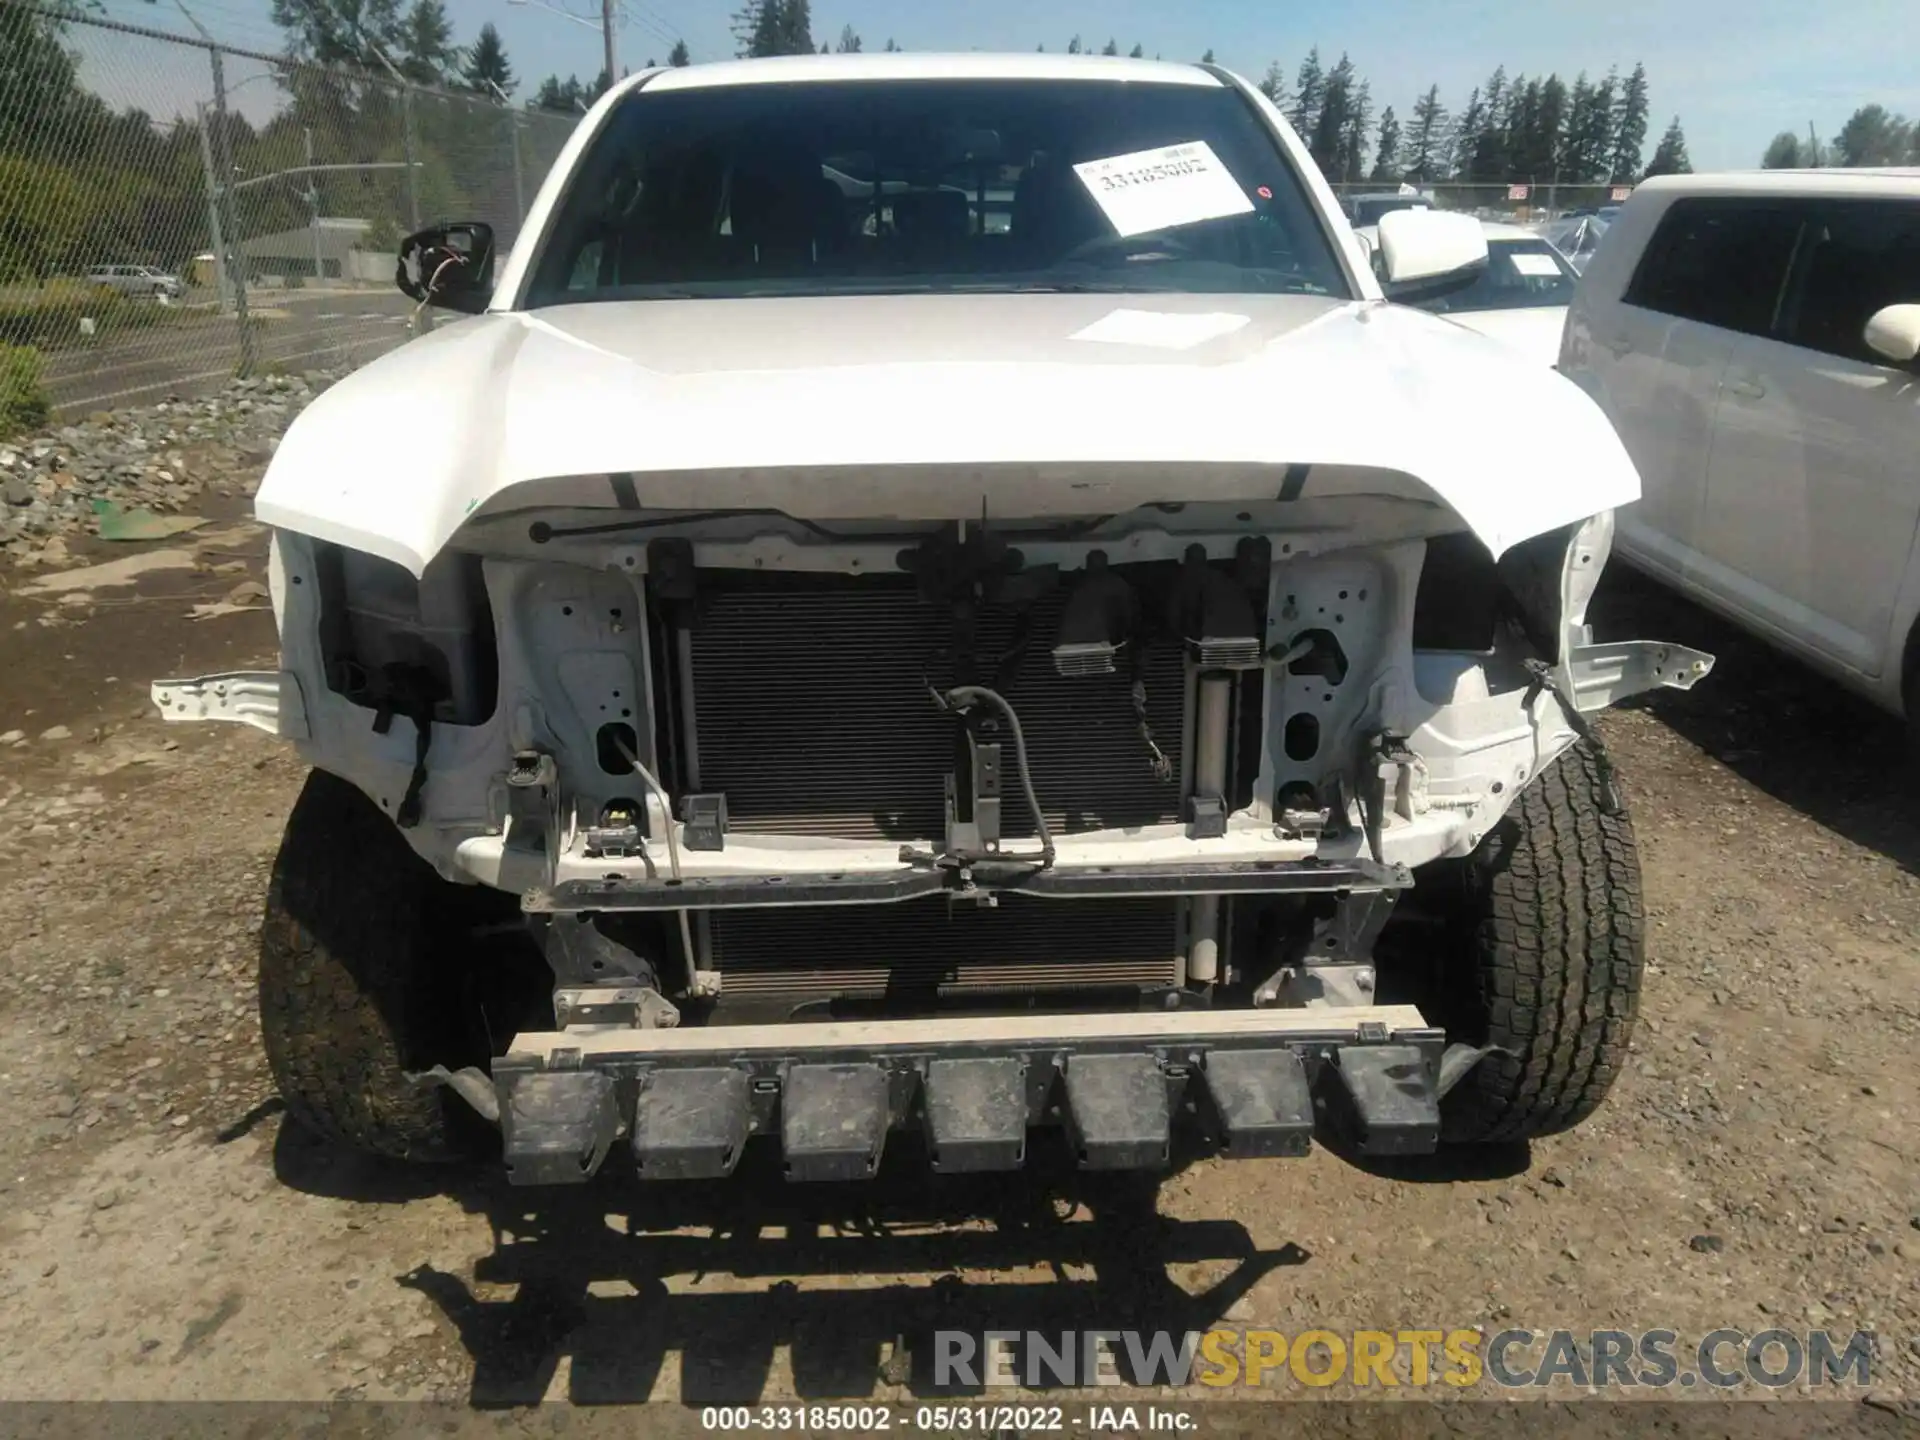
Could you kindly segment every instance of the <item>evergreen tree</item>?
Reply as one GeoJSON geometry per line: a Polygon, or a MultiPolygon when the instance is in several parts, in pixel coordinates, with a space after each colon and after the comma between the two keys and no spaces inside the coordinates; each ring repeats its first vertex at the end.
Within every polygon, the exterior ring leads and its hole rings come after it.
{"type": "Polygon", "coordinates": [[[1103,56],[1116,57],[1119,53],[1117,42],[1111,37],[1099,54],[1103,56]]]}
{"type": "Polygon", "coordinates": [[[1343,53],[1341,59],[1326,76],[1322,85],[1319,111],[1312,124],[1309,148],[1322,173],[1331,181],[1337,182],[1345,180],[1349,150],[1348,143],[1357,94],[1355,72],[1349,57],[1343,53]]]}
{"type": "Polygon", "coordinates": [[[683,68],[690,65],[690,52],[684,40],[677,40],[669,54],[668,61],[669,66],[676,68],[683,68]]]}
{"type": "Polygon", "coordinates": [[[322,66],[346,66],[384,74],[375,46],[391,54],[402,46],[398,0],[272,0],[271,15],[275,24],[287,34],[287,52],[292,58],[322,66]]]}
{"type": "Polygon", "coordinates": [[[1483,113],[1471,143],[1468,179],[1482,183],[1502,182],[1508,179],[1507,138],[1512,119],[1509,81],[1503,66],[1499,66],[1489,79],[1482,91],[1483,113]]]}
{"type": "Polygon", "coordinates": [[[885,43],[883,50],[884,53],[898,53],[901,47],[899,47],[893,38],[889,37],[885,43]]]}
{"type": "Polygon", "coordinates": [[[1551,74],[1540,86],[1535,142],[1541,164],[1536,172],[1552,179],[1563,178],[1565,144],[1569,105],[1569,93],[1565,84],[1557,74],[1551,74]]]}
{"type": "Polygon", "coordinates": [[[1460,180],[1471,180],[1474,159],[1486,118],[1486,105],[1481,92],[1477,87],[1471,94],[1467,105],[1462,112],[1450,138],[1445,169],[1453,177],[1460,180]]]}
{"type": "Polygon", "coordinates": [[[1136,43],[1129,53],[1129,58],[1138,59],[1144,59],[1144,48],[1140,43],[1136,43]]]}
{"type": "Polygon", "coordinates": [[[1317,46],[1312,48],[1297,71],[1292,106],[1288,114],[1293,128],[1304,138],[1308,137],[1317,123],[1325,98],[1326,80],[1317,46]]]}
{"type": "Polygon", "coordinates": [[[1610,180],[1616,184],[1631,184],[1640,173],[1641,158],[1648,127],[1649,93],[1644,64],[1636,64],[1615,104],[1610,180]]]}
{"type": "Polygon", "coordinates": [[[1066,52],[1069,55],[1078,55],[1082,53],[1082,46],[1081,37],[1076,34],[1069,41],[1066,52]]]}
{"type": "Polygon", "coordinates": [[[1365,177],[1369,147],[1369,132],[1373,111],[1369,83],[1360,80],[1349,101],[1347,121],[1342,137],[1340,158],[1341,178],[1348,183],[1357,183],[1365,177]]]}
{"type": "Polygon", "coordinates": [[[462,75],[467,87],[482,95],[493,95],[496,87],[501,94],[511,95],[517,84],[499,32],[492,22],[484,24],[468,54],[462,75]]]}
{"type": "Polygon", "coordinates": [[[1275,106],[1285,112],[1289,103],[1289,95],[1284,74],[1278,61],[1276,60],[1270,63],[1258,87],[1275,106]]]}
{"type": "Polygon", "coordinates": [[[1446,142],[1447,112],[1440,99],[1440,93],[1436,83],[1415,103],[1411,129],[1408,133],[1403,155],[1407,180],[1422,184],[1436,179],[1447,170],[1446,142]]]}
{"type": "Polygon", "coordinates": [[[1396,184],[1402,179],[1401,156],[1402,134],[1393,106],[1389,105],[1382,112],[1378,131],[1373,169],[1369,178],[1376,182],[1396,184]]]}
{"type": "Polygon", "coordinates": [[[1648,177],[1671,174],[1692,174],[1692,168],[1679,118],[1676,115],[1660,141],[1646,172],[1648,177]]]}
{"type": "Polygon", "coordinates": [[[1902,115],[1890,113],[1883,105],[1875,103],[1858,108],[1836,135],[1833,146],[1837,164],[1844,167],[1860,168],[1894,166],[1906,162],[1911,153],[1914,130],[1902,115]]]}
{"type": "Polygon", "coordinates": [[[423,85],[451,85],[458,68],[460,52],[452,42],[452,28],[442,0],[415,0],[400,26],[398,68],[407,79],[423,85]]]}
{"type": "Polygon", "coordinates": [[[1204,65],[1211,65],[1216,63],[1214,50],[1209,46],[1202,55],[1200,63],[1204,65]]]}
{"type": "Polygon", "coordinates": [[[846,54],[861,53],[862,49],[862,39],[849,23],[843,26],[837,47],[838,53],[846,54]]]}

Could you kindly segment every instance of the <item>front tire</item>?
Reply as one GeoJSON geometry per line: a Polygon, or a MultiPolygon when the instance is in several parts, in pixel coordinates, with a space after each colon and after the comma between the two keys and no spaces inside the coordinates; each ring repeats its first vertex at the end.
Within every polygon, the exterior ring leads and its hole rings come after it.
{"type": "Polygon", "coordinates": [[[315,769],[293,808],[272,873],[261,937],[259,988],[262,1033],[269,1066],[291,1116],[310,1131],[366,1154],[413,1161],[448,1161],[479,1157],[486,1149],[487,1131],[449,1089],[411,1083],[407,1071],[487,1062],[484,1045],[475,1056],[465,994],[438,963],[442,913],[451,887],[415,854],[386,815],[352,784],[315,769]]]}
{"type": "Polygon", "coordinates": [[[1594,1113],[1624,1065],[1637,1013],[1644,966],[1644,913],[1641,872],[1632,826],[1623,807],[1608,804],[1605,762],[1599,749],[1582,740],[1531,782],[1467,861],[1452,903],[1449,962],[1440,1003],[1450,1040],[1497,1046],[1442,1101],[1443,1138],[1470,1143],[1525,1140],[1566,1131],[1594,1113]]]}

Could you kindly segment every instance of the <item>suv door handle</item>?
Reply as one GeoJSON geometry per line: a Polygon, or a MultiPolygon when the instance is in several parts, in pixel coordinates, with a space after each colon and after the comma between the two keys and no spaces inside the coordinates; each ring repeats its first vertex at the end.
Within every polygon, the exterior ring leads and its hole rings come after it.
{"type": "Polygon", "coordinates": [[[1744,373],[1728,376],[1722,383],[1722,390],[1742,398],[1753,399],[1763,398],[1767,393],[1765,385],[1756,377],[1744,373]]]}

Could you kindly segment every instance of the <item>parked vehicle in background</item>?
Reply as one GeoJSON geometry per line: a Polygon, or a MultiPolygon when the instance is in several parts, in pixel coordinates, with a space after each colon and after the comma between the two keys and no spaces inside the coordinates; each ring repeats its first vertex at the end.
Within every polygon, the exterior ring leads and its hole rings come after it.
{"type": "Polygon", "coordinates": [[[1356,195],[1348,201],[1348,216],[1355,227],[1376,226],[1383,215],[1401,210],[1435,208],[1432,198],[1404,185],[1399,191],[1356,195]]]}
{"type": "Polygon", "coordinates": [[[1576,273],[1583,273],[1597,252],[1602,239],[1607,233],[1610,223],[1607,219],[1595,215],[1564,218],[1541,225],[1535,232],[1566,258],[1576,273]]]}
{"type": "Polygon", "coordinates": [[[1639,187],[1576,293],[1560,364],[1608,412],[1641,472],[1645,498],[1619,513],[1619,547],[1631,561],[1913,722],[1920,721],[1920,558],[1920,372],[1920,170],[1817,171],[1661,177],[1639,187]]]}
{"type": "Polygon", "coordinates": [[[139,297],[165,296],[171,299],[181,297],[185,288],[179,277],[156,267],[140,265],[104,265],[89,270],[86,277],[89,282],[128,296],[139,297]]]}
{"type": "Polygon", "coordinates": [[[1370,1155],[1556,1133],[1594,1111],[1626,1058],[1642,972],[1644,916],[1631,823],[1585,714],[1642,689],[1693,684],[1709,658],[1657,642],[1595,643],[1584,620],[1618,506],[1639,493],[1633,466],[1600,412],[1563,379],[1403,304],[1475,280],[1487,240],[1471,218],[1427,210],[1382,217],[1379,283],[1306,149],[1253,85],[1208,67],[1095,57],[870,54],[700,64],[623,81],[581,121],[502,267],[485,224],[437,225],[402,245],[401,290],[468,316],[348,375],[293,422],[262,483],[282,668],[155,685],[163,714],[250,721],[288,737],[314,766],[277,856],[261,940],[262,1038],[292,1115],[361,1149],[418,1159],[462,1151],[479,1112],[497,1121],[513,1181],[582,1183],[621,1142],[644,1179],[726,1175],[751,1135],[779,1144],[791,1179],[871,1178],[894,1128],[917,1126],[939,1171],[1020,1167],[1031,1125],[1061,1126],[1085,1168],[1162,1167],[1176,1121],[1239,1155],[1300,1155],[1321,1122],[1370,1155]],[[528,992],[467,940],[505,929],[524,919],[528,992]],[[1004,228],[978,223],[989,185],[1011,190],[1004,228]],[[1501,455],[1556,456],[1551,484],[1501,455]]]}
{"type": "MultiPolygon", "coordinates": [[[[1483,220],[1482,229],[1487,241],[1488,263],[1477,279],[1463,288],[1409,302],[1504,343],[1536,363],[1550,367],[1557,363],[1567,308],[1579,278],[1566,259],[1536,233],[1519,226],[1483,220]]],[[[1378,246],[1377,230],[1369,226],[1357,232],[1372,251],[1378,246]]]]}

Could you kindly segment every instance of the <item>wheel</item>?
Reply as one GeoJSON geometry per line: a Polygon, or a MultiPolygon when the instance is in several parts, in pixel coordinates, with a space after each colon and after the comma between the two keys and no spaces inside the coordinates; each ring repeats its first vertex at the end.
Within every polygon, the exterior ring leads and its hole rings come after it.
{"type": "Polygon", "coordinates": [[[1625,1061],[1636,1016],[1644,964],[1644,914],[1639,861],[1630,820],[1622,807],[1609,807],[1604,757],[1584,741],[1565,752],[1527,787],[1456,875],[1443,911],[1447,922],[1439,1011],[1452,1042],[1501,1046],[1481,1060],[1442,1100],[1443,1139],[1467,1143],[1523,1140],[1570,1130],[1598,1108],[1625,1061]]]}
{"type": "Polygon", "coordinates": [[[259,989],[263,1038],[270,1069],[291,1116],[316,1134],[370,1154],[414,1161],[450,1161],[484,1155],[491,1132],[452,1091],[440,1086],[416,1086],[405,1077],[407,1071],[488,1063],[481,1003],[444,960],[446,926],[467,888],[444,882],[412,851],[389,817],[355,787],[327,772],[311,772],[289,820],[271,877],[261,938],[259,989]]]}

